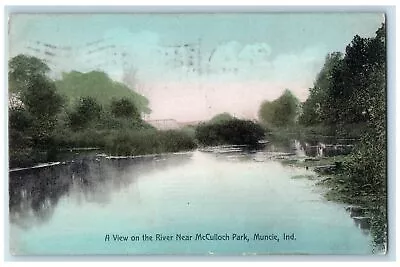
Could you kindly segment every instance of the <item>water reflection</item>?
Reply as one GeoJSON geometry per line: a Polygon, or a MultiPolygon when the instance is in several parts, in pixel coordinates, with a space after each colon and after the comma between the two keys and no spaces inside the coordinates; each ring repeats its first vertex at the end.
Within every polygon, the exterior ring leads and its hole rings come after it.
{"type": "Polygon", "coordinates": [[[302,146],[302,141],[278,143],[269,143],[262,151],[238,147],[217,147],[185,154],[174,154],[134,158],[85,157],[66,164],[10,172],[10,218],[14,233],[16,254],[77,254],[164,253],[201,253],[213,251],[220,253],[254,253],[371,254],[370,238],[354,226],[352,220],[342,205],[326,201],[312,179],[290,179],[294,177],[314,177],[315,173],[304,168],[289,167],[271,159],[289,155],[295,156],[302,146]],[[221,243],[200,242],[187,244],[177,242],[161,244],[153,243],[138,246],[108,245],[98,240],[106,233],[114,231],[125,233],[142,233],[155,231],[173,234],[180,231],[184,233],[231,232],[249,232],[266,233],[295,232],[299,239],[294,243],[281,243],[275,246],[259,242],[241,243],[221,243]],[[60,244],[60,235],[68,235],[68,240],[60,244]]]}
{"type": "Polygon", "coordinates": [[[289,153],[294,153],[298,156],[303,157],[305,156],[310,157],[328,157],[340,155],[345,155],[351,153],[355,143],[357,142],[357,139],[351,138],[338,138],[330,136],[323,137],[319,136],[318,138],[314,137],[293,138],[293,139],[288,138],[284,137],[278,139],[276,136],[270,136],[269,138],[270,142],[266,148],[270,151],[277,151],[289,153]]]}
{"type": "Polygon", "coordinates": [[[48,221],[51,217],[60,198],[66,195],[74,193],[78,201],[94,202],[100,204],[108,203],[111,194],[128,186],[135,181],[139,175],[156,171],[164,170],[171,166],[177,167],[186,163],[190,160],[191,153],[184,153],[182,154],[156,155],[149,157],[121,158],[89,157],[61,164],[36,168],[29,168],[10,171],[9,176],[9,200],[10,222],[26,228],[36,224],[48,221]]]}

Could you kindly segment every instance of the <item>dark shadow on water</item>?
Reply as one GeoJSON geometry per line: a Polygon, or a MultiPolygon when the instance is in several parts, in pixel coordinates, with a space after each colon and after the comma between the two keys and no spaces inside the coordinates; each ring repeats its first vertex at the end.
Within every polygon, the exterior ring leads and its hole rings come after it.
{"type": "Polygon", "coordinates": [[[59,201],[62,197],[75,192],[81,193],[86,201],[96,202],[100,204],[104,204],[108,202],[112,192],[118,191],[128,186],[132,183],[141,175],[164,170],[171,167],[180,166],[189,162],[191,157],[190,153],[185,154],[170,154],[144,157],[109,159],[104,157],[82,157],[76,160],[57,165],[17,170],[9,172],[9,202],[10,222],[18,225],[24,228],[28,228],[36,224],[48,221],[51,217],[59,201]]]}

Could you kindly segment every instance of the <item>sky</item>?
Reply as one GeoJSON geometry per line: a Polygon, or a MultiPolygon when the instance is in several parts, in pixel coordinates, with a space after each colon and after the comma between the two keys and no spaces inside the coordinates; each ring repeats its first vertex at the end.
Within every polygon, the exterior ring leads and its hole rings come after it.
{"type": "Polygon", "coordinates": [[[240,118],[255,119],[262,100],[275,100],[286,88],[291,90],[301,101],[305,100],[317,74],[323,65],[326,54],[337,51],[345,52],[345,48],[356,34],[371,38],[384,20],[382,13],[260,13],[154,14],[138,14],[13,14],[9,20],[9,58],[22,53],[36,56],[45,60],[52,70],[53,77],[59,77],[60,73],[75,70],[83,72],[98,70],[108,73],[112,79],[123,82],[149,99],[152,112],[147,119],[174,119],[181,122],[205,120],[219,113],[228,112],[240,118]]]}

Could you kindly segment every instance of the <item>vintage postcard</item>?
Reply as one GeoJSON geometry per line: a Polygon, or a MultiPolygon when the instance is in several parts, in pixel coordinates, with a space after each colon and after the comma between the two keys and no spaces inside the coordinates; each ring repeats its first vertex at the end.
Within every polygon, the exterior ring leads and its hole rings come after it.
{"type": "Polygon", "coordinates": [[[214,13],[16,13],[9,13],[7,72],[8,77],[9,245],[11,255],[327,255],[386,255],[388,246],[387,193],[387,30],[385,13],[321,13],[214,13]]]}

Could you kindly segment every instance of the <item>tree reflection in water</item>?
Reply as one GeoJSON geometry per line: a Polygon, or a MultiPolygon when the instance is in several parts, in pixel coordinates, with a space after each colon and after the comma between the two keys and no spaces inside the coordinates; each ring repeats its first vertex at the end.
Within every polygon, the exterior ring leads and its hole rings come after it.
{"type": "Polygon", "coordinates": [[[139,175],[146,174],[156,171],[162,171],[171,166],[178,166],[187,163],[190,159],[192,153],[186,153],[182,154],[173,154],[144,157],[126,158],[121,158],[89,157],[57,165],[9,171],[9,206],[10,222],[19,225],[20,227],[27,228],[39,223],[43,223],[49,220],[53,214],[59,200],[64,196],[71,194],[75,194],[78,201],[94,202],[100,204],[107,204],[110,200],[111,194],[129,186],[139,175]]]}

